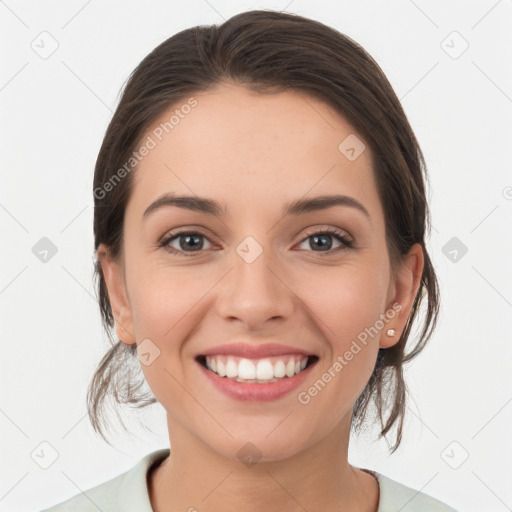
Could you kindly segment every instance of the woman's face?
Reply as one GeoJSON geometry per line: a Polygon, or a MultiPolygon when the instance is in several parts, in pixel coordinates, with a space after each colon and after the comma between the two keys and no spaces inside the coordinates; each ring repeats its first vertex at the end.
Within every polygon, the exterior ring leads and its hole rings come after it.
{"type": "MultiPolygon", "coordinates": [[[[142,370],[153,393],[166,410],[172,442],[178,443],[183,432],[224,456],[235,459],[241,448],[257,451],[264,461],[286,458],[328,437],[348,432],[353,405],[372,374],[379,346],[388,347],[398,341],[417,289],[415,274],[421,274],[421,254],[395,279],[390,273],[390,263],[386,245],[384,217],[373,175],[370,149],[364,149],[353,128],[328,105],[299,93],[261,94],[225,83],[215,91],[193,95],[197,103],[192,109],[176,105],[163,114],[142,139],[149,149],[134,172],[134,187],[125,214],[123,255],[119,263],[101,258],[120,340],[138,344],[142,370]],[[268,400],[232,396],[216,387],[196,357],[218,346],[238,342],[258,347],[269,343],[287,346],[291,355],[298,349],[319,358],[313,366],[306,368],[299,385],[281,396],[268,400]],[[146,211],[151,204],[165,194],[217,202],[221,210],[215,214],[169,204],[146,211]],[[294,203],[337,194],[353,201],[322,208],[300,208],[284,213],[294,203]],[[387,328],[396,328],[395,338],[386,337],[387,328]],[[171,126],[167,122],[178,109],[171,126]]],[[[237,389],[263,384],[237,383],[237,389]]]]}

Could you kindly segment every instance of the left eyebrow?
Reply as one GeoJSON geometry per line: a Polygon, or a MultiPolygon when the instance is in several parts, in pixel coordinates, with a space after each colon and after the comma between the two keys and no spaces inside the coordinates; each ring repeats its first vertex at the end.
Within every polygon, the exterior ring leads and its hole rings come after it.
{"type": "Polygon", "coordinates": [[[282,216],[303,214],[314,211],[318,211],[330,208],[334,206],[345,206],[355,208],[364,214],[371,223],[371,217],[364,205],[354,198],[350,196],[336,194],[338,195],[325,195],[307,199],[300,199],[286,204],[283,209],[282,216]]]}
{"type": "MultiPolygon", "coordinates": [[[[229,214],[228,206],[223,206],[215,200],[197,196],[178,196],[173,193],[165,193],[148,206],[143,215],[143,219],[147,218],[150,214],[165,206],[174,206],[215,216],[223,217],[229,214]]],[[[341,195],[325,195],[307,199],[299,199],[285,204],[282,211],[282,216],[291,215],[298,215],[316,211],[321,211],[336,206],[345,206],[354,208],[363,213],[371,223],[371,217],[367,209],[361,203],[351,196],[341,195]]]]}

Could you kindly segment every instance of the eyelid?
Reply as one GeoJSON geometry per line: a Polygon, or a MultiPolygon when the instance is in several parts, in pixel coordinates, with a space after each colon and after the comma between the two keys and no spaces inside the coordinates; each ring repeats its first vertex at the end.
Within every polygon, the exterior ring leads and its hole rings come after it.
{"type": "MultiPolygon", "coordinates": [[[[309,238],[316,235],[330,235],[341,243],[343,247],[340,247],[326,251],[315,251],[309,250],[305,252],[317,252],[321,256],[328,256],[336,254],[344,250],[354,249],[356,247],[355,240],[348,232],[340,228],[332,226],[322,227],[318,226],[316,227],[308,227],[294,247],[303,243],[309,238]]],[[[176,254],[185,257],[204,254],[209,249],[202,249],[198,251],[194,251],[188,252],[173,248],[168,245],[173,239],[177,239],[181,236],[194,234],[204,237],[210,243],[215,245],[215,242],[211,240],[211,236],[205,233],[202,228],[190,227],[184,227],[169,231],[158,240],[157,244],[157,248],[163,248],[172,254],[176,254]]]]}
{"type": "MultiPolygon", "coordinates": [[[[300,240],[299,244],[304,243],[309,238],[313,236],[325,234],[330,235],[341,243],[342,247],[337,248],[326,251],[319,251],[318,254],[325,257],[337,254],[341,251],[345,250],[354,249],[356,248],[356,243],[354,238],[346,231],[336,227],[330,226],[326,228],[314,227],[316,228],[309,228],[300,240]]],[[[305,251],[315,253],[316,251],[305,251]]]]}
{"type": "Polygon", "coordinates": [[[302,237],[301,241],[310,236],[317,234],[331,234],[341,236],[354,242],[354,238],[349,234],[349,232],[343,229],[332,226],[328,226],[326,227],[314,227],[306,228],[306,230],[302,237]]]}
{"type": "Polygon", "coordinates": [[[190,234],[198,234],[207,238],[211,241],[210,238],[212,235],[207,234],[202,228],[191,226],[186,226],[181,228],[172,229],[168,231],[158,239],[157,244],[165,243],[164,242],[179,235],[190,234]]]}

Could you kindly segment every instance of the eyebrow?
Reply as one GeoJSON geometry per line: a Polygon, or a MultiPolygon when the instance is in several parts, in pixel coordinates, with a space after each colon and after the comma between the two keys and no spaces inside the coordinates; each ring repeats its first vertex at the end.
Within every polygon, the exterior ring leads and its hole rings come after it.
{"type": "MultiPolygon", "coordinates": [[[[226,206],[223,207],[220,203],[212,199],[195,196],[178,196],[173,193],[165,193],[159,197],[147,207],[143,215],[143,220],[152,213],[165,206],[173,206],[220,217],[228,215],[229,211],[226,206]]],[[[336,194],[338,195],[324,195],[308,199],[299,199],[283,205],[282,216],[291,215],[298,215],[316,211],[321,211],[336,206],[344,206],[354,208],[363,213],[371,223],[371,217],[368,211],[361,203],[351,196],[336,194]]]]}

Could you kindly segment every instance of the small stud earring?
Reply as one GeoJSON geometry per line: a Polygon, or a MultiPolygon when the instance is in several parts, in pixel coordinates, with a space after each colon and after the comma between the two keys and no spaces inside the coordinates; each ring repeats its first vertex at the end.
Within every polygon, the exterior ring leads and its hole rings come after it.
{"type": "Polygon", "coordinates": [[[395,335],[396,332],[395,329],[388,329],[386,332],[387,335],[391,337],[395,335]]]}

